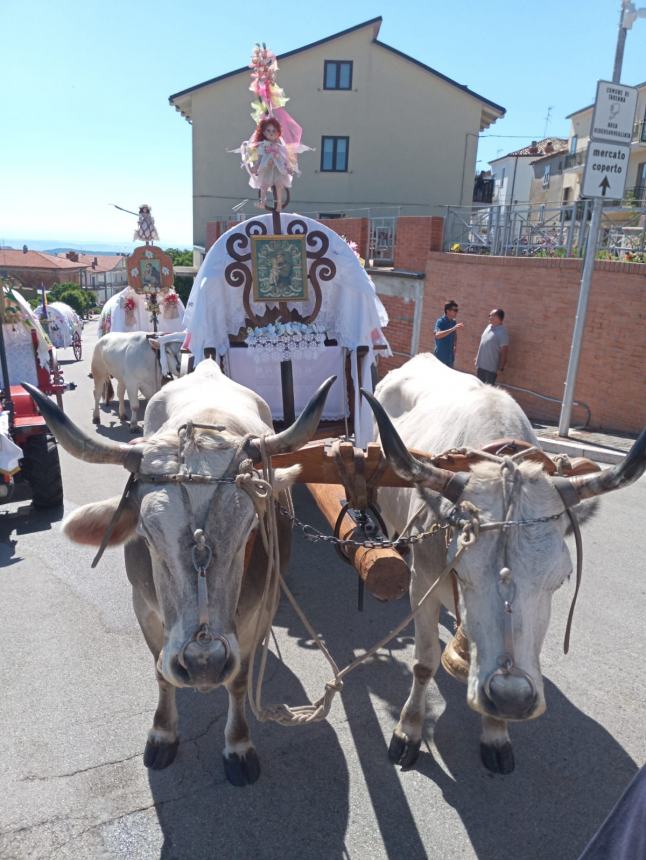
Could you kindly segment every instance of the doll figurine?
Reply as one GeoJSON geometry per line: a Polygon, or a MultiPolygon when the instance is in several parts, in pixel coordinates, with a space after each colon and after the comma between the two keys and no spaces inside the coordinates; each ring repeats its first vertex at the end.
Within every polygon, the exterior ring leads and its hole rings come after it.
{"type": "Polygon", "coordinates": [[[257,204],[257,208],[266,208],[268,189],[275,189],[275,198],[274,202],[276,211],[281,211],[283,203],[283,190],[291,188],[293,176],[301,174],[298,168],[297,154],[310,149],[299,142],[287,143],[283,140],[281,123],[274,117],[266,117],[259,122],[252,138],[241,146],[240,150],[243,165],[250,174],[249,185],[260,190],[260,198],[257,204]]]}
{"type": "Polygon", "coordinates": [[[150,207],[146,204],[142,204],[139,208],[137,229],[135,230],[133,240],[140,240],[148,243],[159,239],[150,207]]]}

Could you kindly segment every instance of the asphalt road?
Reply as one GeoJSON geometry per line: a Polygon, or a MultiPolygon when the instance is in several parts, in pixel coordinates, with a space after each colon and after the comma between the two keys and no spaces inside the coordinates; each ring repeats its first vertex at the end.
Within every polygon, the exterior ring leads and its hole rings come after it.
{"type": "MultiPolygon", "coordinates": [[[[464,687],[442,672],[431,692],[432,715],[416,768],[402,773],[388,762],[386,752],[392,728],[409,687],[412,646],[410,631],[349,678],[326,723],[298,729],[250,722],[263,769],[257,784],[240,790],[226,783],[220,762],[227,696],[221,691],[206,696],[182,690],[178,696],[182,741],[176,762],[166,771],[148,773],[141,757],[157,699],[152,661],[132,612],[121,550],[108,550],[98,568],[90,571],[91,549],[70,544],[61,536],[59,519],[33,512],[28,502],[13,503],[0,510],[0,762],[0,858],[10,858],[353,858],[479,857],[488,860],[575,859],[646,756],[644,659],[646,655],[646,537],[639,512],[646,508],[646,481],[606,498],[596,519],[584,529],[585,566],[569,657],[561,653],[572,583],[556,594],[543,660],[548,710],[538,721],[512,727],[517,769],[510,776],[492,776],[479,760],[479,718],[466,707],[464,687]]],[[[369,597],[362,615],[356,611],[356,579],[327,546],[306,544],[297,533],[290,571],[291,586],[341,664],[368,647],[405,614],[406,601],[383,606],[369,597]]],[[[281,658],[272,656],[265,700],[301,704],[305,693],[318,698],[330,673],[290,610],[282,606],[275,624],[281,658]]],[[[67,509],[119,493],[127,476],[119,467],[89,466],[62,455],[67,509]]],[[[93,324],[84,333],[84,362],[65,364],[66,375],[80,386],[65,398],[67,413],[92,432],[89,357],[95,336],[93,324]]],[[[295,501],[302,520],[324,525],[306,491],[298,488],[295,501]]],[[[101,433],[128,441],[128,430],[104,411],[101,433]]]]}

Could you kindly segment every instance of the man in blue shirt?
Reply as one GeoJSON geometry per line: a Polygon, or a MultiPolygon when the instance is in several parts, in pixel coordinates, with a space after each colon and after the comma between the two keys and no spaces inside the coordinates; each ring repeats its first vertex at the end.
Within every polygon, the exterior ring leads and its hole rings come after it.
{"type": "Polygon", "coordinates": [[[462,322],[457,323],[455,322],[459,308],[457,304],[454,300],[449,300],[444,306],[444,315],[436,321],[434,334],[435,336],[435,343],[434,356],[449,367],[453,367],[455,356],[457,341],[457,331],[464,327],[462,322]]]}

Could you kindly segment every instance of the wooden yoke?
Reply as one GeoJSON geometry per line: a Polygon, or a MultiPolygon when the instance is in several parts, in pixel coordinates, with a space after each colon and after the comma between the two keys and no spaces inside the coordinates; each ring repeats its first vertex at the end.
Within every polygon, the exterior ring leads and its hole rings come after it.
{"type": "MultiPolygon", "coordinates": [[[[338,522],[343,506],[347,503],[352,510],[365,511],[375,502],[376,490],[380,487],[413,487],[410,482],[401,478],[391,469],[378,444],[370,443],[364,451],[354,448],[351,443],[329,440],[315,440],[294,453],[273,455],[272,462],[276,469],[300,464],[302,470],[296,481],[306,484],[316,503],[330,525],[341,539],[361,539],[362,535],[355,521],[347,514],[338,522]]],[[[474,464],[492,460],[491,456],[511,456],[527,450],[527,460],[540,462],[549,474],[559,473],[564,476],[578,475],[600,470],[597,465],[586,458],[561,458],[556,462],[541,450],[528,451],[532,446],[524,441],[506,439],[493,442],[480,451],[453,450],[437,456],[425,452],[410,450],[414,456],[450,471],[469,471],[474,464]]],[[[407,591],[410,578],[409,566],[393,547],[371,548],[349,546],[344,548],[344,553],[370,592],[380,600],[398,599],[407,591]]]]}

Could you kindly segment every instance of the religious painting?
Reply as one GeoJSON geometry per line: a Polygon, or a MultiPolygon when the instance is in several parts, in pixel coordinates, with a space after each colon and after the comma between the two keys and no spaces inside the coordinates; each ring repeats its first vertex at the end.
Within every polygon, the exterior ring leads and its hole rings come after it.
{"type": "Polygon", "coordinates": [[[158,247],[151,245],[147,245],[136,248],[132,255],[127,258],[128,285],[139,294],[145,293],[149,294],[170,289],[173,285],[173,266],[171,258],[158,247]]]}
{"type": "Polygon", "coordinates": [[[304,302],[308,300],[308,286],[305,235],[282,236],[252,236],[253,298],[253,302],[304,302]]]}

